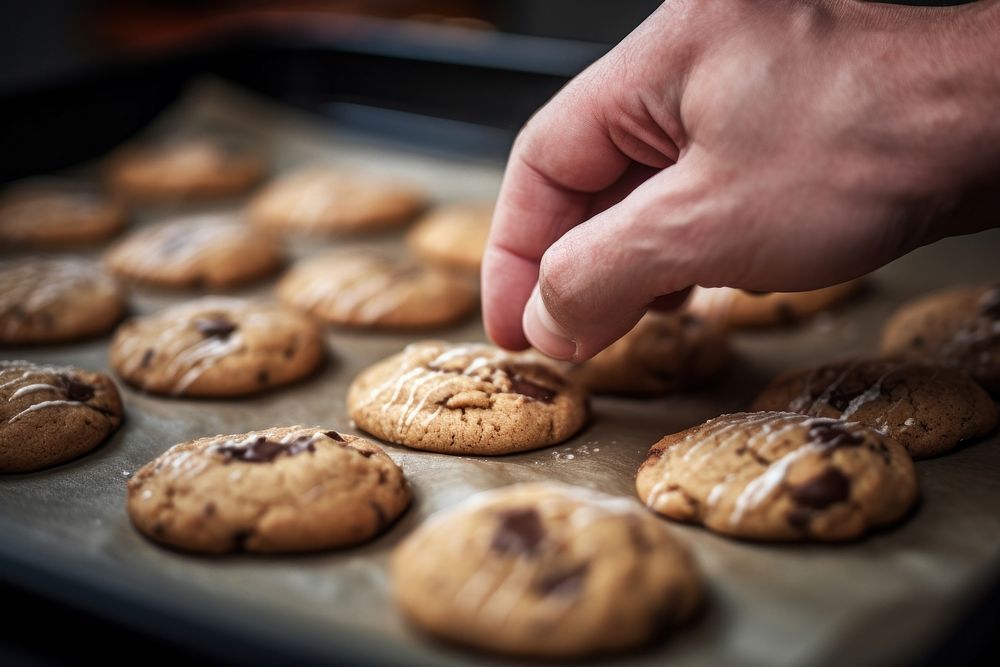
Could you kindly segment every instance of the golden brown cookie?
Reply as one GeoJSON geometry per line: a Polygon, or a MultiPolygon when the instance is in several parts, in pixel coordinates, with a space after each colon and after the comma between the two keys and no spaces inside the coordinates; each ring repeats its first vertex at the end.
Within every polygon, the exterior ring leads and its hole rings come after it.
{"type": "Polygon", "coordinates": [[[267,233],[250,228],[230,216],[203,214],[148,226],[134,232],[108,250],[104,258],[105,264],[115,275],[138,282],[168,288],[202,287],[220,289],[247,283],[277,271],[284,262],[284,254],[280,242],[267,233]]]}
{"type": "Polygon", "coordinates": [[[881,350],[884,355],[934,362],[959,369],[971,376],[993,395],[1000,395],[1000,286],[985,286],[981,285],[952,288],[931,293],[902,306],[888,321],[882,335],[881,350]]]}
{"type": "Polygon", "coordinates": [[[815,290],[799,292],[755,294],[732,288],[695,288],[686,307],[688,311],[710,321],[724,323],[734,328],[766,327],[793,324],[810,318],[841,303],[856,293],[864,284],[863,278],[815,290]]]}
{"type": "Polygon", "coordinates": [[[5,189],[0,198],[0,245],[16,245],[38,247],[58,247],[66,245],[91,243],[112,236],[120,231],[126,223],[126,213],[122,206],[97,190],[78,183],[56,179],[46,178],[23,181],[5,189]]]}
{"type": "Polygon", "coordinates": [[[676,391],[700,387],[717,376],[727,364],[730,355],[724,331],[711,326],[693,314],[680,312],[661,313],[649,311],[630,332],[575,370],[575,377],[593,393],[639,396],[657,396],[676,391]]]}
{"type": "Polygon", "coordinates": [[[301,261],[289,270],[277,286],[277,296],[283,303],[308,313],[327,323],[345,327],[388,329],[414,329],[441,327],[468,317],[478,302],[476,289],[468,283],[440,270],[422,266],[408,260],[396,260],[374,252],[338,252],[321,254],[301,261]]]}
{"type": "Polygon", "coordinates": [[[204,136],[191,136],[170,139],[126,149],[112,159],[108,171],[109,184],[113,191],[131,200],[166,202],[223,198],[243,193],[261,181],[265,173],[265,166],[261,157],[244,145],[223,139],[204,136]]]}
{"type": "Polygon", "coordinates": [[[963,441],[979,437],[991,432],[997,424],[997,408],[987,393],[972,380],[959,371],[938,366],[889,360],[859,358],[791,371],[776,378],[758,397],[751,408],[756,411],[788,411],[814,416],[856,421],[890,437],[904,446],[914,459],[946,454],[963,441]]]}
{"type": "Polygon", "coordinates": [[[556,483],[520,484],[480,494],[452,509],[431,517],[395,550],[391,566],[394,600],[410,622],[432,635],[476,648],[520,656],[568,658],[623,650],[663,636],[664,631],[692,617],[702,597],[701,577],[687,549],[635,501],[556,483]]]}
{"type": "Polygon", "coordinates": [[[407,236],[407,243],[414,254],[426,262],[446,269],[478,276],[487,242],[494,206],[486,203],[464,203],[442,206],[434,209],[417,221],[407,236]]]}
{"type": "Polygon", "coordinates": [[[110,363],[117,373],[129,383],[151,393],[192,396],[241,396],[287,384],[311,374],[319,367],[324,355],[323,339],[315,322],[296,311],[279,306],[232,298],[205,297],[168,308],[151,315],[133,318],[122,324],[116,332],[110,351],[110,363]]]}
{"type": "Polygon", "coordinates": [[[425,196],[409,186],[345,170],[319,166],[312,166],[283,175],[270,184],[251,201],[248,210],[249,220],[261,228],[277,232],[298,232],[318,234],[346,234],[370,232],[399,226],[407,222],[425,206],[425,196]]]}
{"type": "Polygon", "coordinates": [[[84,260],[28,258],[0,263],[0,344],[32,344],[66,342],[103,334],[111,330],[123,317],[126,309],[125,293],[116,280],[103,273],[98,266],[84,260]]]}
{"type": "Polygon", "coordinates": [[[917,485],[912,459],[898,442],[857,423],[779,412],[725,414],[693,428],[665,437],[652,447],[636,478],[637,495],[653,510],[671,519],[700,524],[716,532],[736,537],[772,541],[835,541],[855,539],[872,530],[899,521],[916,501],[917,485]]]}
{"type": "Polygon", "coordinates": [[[220,435],[178,444],[137,471],[128,482],[128,513],[136,529],[157,542],[188,551],[218,554],[236,551],[263,553],[310,551],[347,546],[366,541],[383,531],[407,508],[412,495],[401,470],[381,448],[361,438],[322,428],[296,426],[269,429],[236,435],[220,435]]]}
{"type": "Polygon", "coordinates": [[[585,390],[540,360],[524,355],[511,354],[485,344],[456,344],[437,341],[412,343],[402,352],[380,362],[362,372],[352,383],[346,400],[349,413],[359,427],[382,439],[419,449],[454,454],[495,455],[538,448],[564,441],[581,428],[587,418],[588,402],[585,390]]]}
{"type": "Polygon", "coordinates": [[[26,472],[43,468],[73,459],[95,448],[117,429],[123,418],[123,408],[117,388],[108,376],[67,366],[41,365],[26,361],[0,361],[0,472],[26,472]]]}

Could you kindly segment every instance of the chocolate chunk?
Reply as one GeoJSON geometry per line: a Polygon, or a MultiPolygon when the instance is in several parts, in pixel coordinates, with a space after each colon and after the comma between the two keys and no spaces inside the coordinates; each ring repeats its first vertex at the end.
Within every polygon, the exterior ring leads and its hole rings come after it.
{"type": "Polygon", "coordinates": [[[530,398],[547,403],[551,403],[558,391],[548,388],[515,374],[511,376],[512,391],[530,398]]]}
{"type": "Polygon", "coordinates": [[[94,397],[94,388],[90,385],[77,380],[69,376],[61,376],[63,386],[66,392],[66,396],[67,400],[84,403],[94,397]]]}
{"type": "Polygon", "coordinates": [[[568,597],[578,595],[582,589],[585,578],[589,567],[589,563],[583,563],[568,569],[547,574],[534,583],[534,589],[542,595],[547,596],[551,595],[555,596],[568,597]]]}
{"type": "Polygon", "coordinates": [[[381,528],[387,525],[388,519],[384,511],[379,504],[373,501],[369,501],[369,504],[374,512],[375,513],[378,527],[381,528]]]}
{"type": "Polygon", "coordinates": [[[787,513],[786,518],[790,525],[802,531],[807,531],[813,514],[812,510],[805,507],[794,507],[787,513]]]}
{"type": "Polygon", "coordinates": [[[854,391],[838,388],[827,394],[826,403],[840,412],[844,412],[848,408],[849,404],[864,392],[862,391],[854,391]]]}
{"type": "Polygon", "coordinates": [[[253,530],[243,530],[233,533],[232,540],[234,549],[238,551],[245,551],[250,538],[253,534],[253,530]]]}
{"type": "Polygon", "coordinates": [[[201,334],[207,338],[217,338],[225,340],[238,328],[238,325],[230,321],[223,315],[209,317],[199,318],[194,321],[194,326],[201,334]]]}
{"type": "Polygon", "coordinates": [[[327,437],[333,440],[341,442],[346,442],[344,438],[337,431],[331,430],[324,433],[327,437]]]}
{"type": "Polygon", "coordinates": [[[850,481],[838,468],[830,468],[819,475],[804,483],[790,488],[790,494],[793,500],[800,505],[814,509],[823,509],[833,504],[848,499],[850,494],[850,481]]]}
{"type": "Polygon", "coordinates": [[[812,426],[808,432],[808,437],[811,441],[828,446],[831,448],[858,446],[864,443],[864,438],[861,434],[853,432],[844,427],[843,423],[835,422],[820,422],[812,426]]]}
{"type": "Polygon", "coordinates": [[[1000,319],[1000,286],[987,292],[979,299],[980,315],[984,316],[991,319],[1000,319]]]}
{"type": "Polygon", "coordinates": [[[799,318],[793,307],[788,303],[784,301],[780,301],[775,305],[775,310],[779,323],[786,325],[794,324],[798,322],[799,318]]]}
{"type": "Polygon", "coordinates": [[[259,369],[257,376],[257,380],[259,384],[267,384],[269,381],[269,372],[265,369],[259,369]]]}
{"type": "Polygon", "coordinates": [[[209,502],[204,505],[203,510],[203,516],[210,517],[215,515],[217,510],[216,506],[213,502],[209,502]]]}
{"type": "Polygon", "coordinates": [[[144,352],[139,365],[143,368],[147,368],[151,362],[153,358],[155,353],[153,348],[147,348],[144,352]]]}
{"type": "Polygon", "coordinates": [[[260,436],[249,442],[219,446],[215,450],[232,460],[238,460],[253,463],[260,463],[271,462],[280,455],[294,456],[307,451],[312,452],[316,450],[311,436],[304,436],[287,443],[270,441],[264,436],[260,436]]]}
{"type": "Polygon", "coordinates": [[[492,549],[501,553],[526,554],[531,555],[537,553],[545,532],[540,516],[533,508],[509,510],[500,515],[500,522],[491,544],[492,549]]]}

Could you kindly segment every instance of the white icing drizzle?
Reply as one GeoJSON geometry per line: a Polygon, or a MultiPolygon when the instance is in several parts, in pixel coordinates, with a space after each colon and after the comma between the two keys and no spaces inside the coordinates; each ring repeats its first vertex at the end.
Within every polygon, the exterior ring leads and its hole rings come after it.
{"type": "Polygon", "coordinates": [[[76,406],[93,409],[84,402],[64,399],[60,387],[38,380],[49,380],[55,374],[73,374],[74,368],[48,365],[36,365],[29,362],[17,361],[13,362],[0,362],[0,391],[8,394],[5,404],[36,394],[49,393],[49,400],[38,400],[26,406],[8,418],[6,423],[11,424],[36,411],[58,406],[76,406]],[[51,398],[53,392],[61,398],[51,398]]]}
{"type": "Polygon", "coordinates": [[[82,260],[70,259],[49,260],[27,259],[3,264],[0,270],[0,323],[8,335],[25,325],[21,318],[10,314],[19,310],[31,316],[38,316],[44,311],[55,308],[70,299],[92,295],[99,298],[114,294],[118,288],[113,279],[105,275],[93,264],[82,260]]]}

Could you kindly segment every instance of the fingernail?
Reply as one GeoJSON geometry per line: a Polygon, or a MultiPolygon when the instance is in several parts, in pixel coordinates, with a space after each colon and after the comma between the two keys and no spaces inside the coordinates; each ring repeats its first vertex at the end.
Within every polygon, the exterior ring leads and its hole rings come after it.
{"type": "Polygon", "coordinates": [[[533,347],[549,357],[562,360],[570,360],[575,356],[577,347],[574,341],[569,338],[548,312],[540,295],[539,289],[536,285],[525,308],[522,325],[526,336],[533,347]]]}

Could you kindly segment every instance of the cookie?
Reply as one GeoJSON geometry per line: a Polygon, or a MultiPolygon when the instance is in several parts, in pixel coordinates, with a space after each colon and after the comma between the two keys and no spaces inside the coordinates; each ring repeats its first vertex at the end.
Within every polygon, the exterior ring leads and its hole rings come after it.
{"type": "Polygon", "coordinates": [[[477,305],[478,299],[475,287],[440,270],[422,266],[407,260],[397,260],[372,252],[335,252],[318,255],[299,262],[282,278],[276,289],[277,296],[284,303],[314,316],[327,323],[345,327],[388,329],[419,329],[445,326],[467,317],[477,305]]]}
{"type": "Polygon", "coordinates": [[[190,136],[170,139],[125,150],[112,160],[108,170],[108,180],[113,191],[129,199],[147,201],[162,202],[224,198],[243,193],[258,183],[265,175],[265,165],[260,156],[242,144],[218,138],[199,136],[190,136]]]}
{"type": "Polygon", "coordinates": [[[95,448],[120,426],[123,417],[123,408],[117,388],[108,376],[67,366],[41,365],[26,361],[0,361],[0,473],[33,471],[73,459],[95,448]]]}
{"type": "Polygon", "coordinates": [[[33,179],[8,187],[0,197],[0,245],[32,246],[41,248],[90,243],[113,236],[123,228],[126,222],[126,213],[121,205],[92,188],[76,183],[54,179],[33,179]]]}
{"type": "Polygon", "coordinates": [[[899,521],[916,501],[917,485],[913,463],[905,449],[892,439],[857,423],[779,412],[725,414],[693,428],[666,437],[652,446],[635,479],[639,497],[654,511],[675,520],[701,524],[715,532],[736,537],[772,541],[835,541],[855,539],[871,530],[899,521]]]}
{"type": "Polygon", "coordinates": [[[142,228],[116,244],[105,253],[104,262],[110,271],[123,278],[164,288],[186,288],[198,286],[219,289],[247,283],[277,271],[285,261],[280,242],[265,233],[251,228],[228,216],[208,214],[191,216],[142,228]]]}
{"type": "Polygon", "coordinates": [[[205,297],[127,321],[116,331],[110,352],[110,362],[115,371],[130,384],[152,393],[180,396],[240,396],[287,384],[309,375],[319,367],[324,355],[323,341],[317,325],[307,317],[284,307],[232,298],[205,297]]]}
{"type": "Polygon", "coordinates": [[[723,322],[734,328],[747,328],[791,325],[810,318],[844,301],[859,291],[865,282],[861,278],[816,290],[799,292],[755,294],[732,288],[695,288],[685,309],[707,320],[723,322]]]}
{"type": "Polygon", "coordinates": [[[249,219],[259,227],[277,232],[298,232],[320,234],[354,234],[397,227],[407,222],[425,206],[425,196],[409,186],[345,170],[315,166],[301,169],[283,176],[271,183],[251,201],[248,210],[249,219]]]}
{"type": "Polygon", "coordinates": [[[700,318],[689,313],[668,313],[648,312],[630,332],[594,357],[577,368],[574,375],[593,393],[651,397],[702,386],[717,376],[729,361],[729,348],[723,331],[707,324],[700,318]]]}
{"type": "Polygon", "coordinates": [[[883,354],[933,362],[959,369],[971,376],[993,395],[1000,396],[1000,285],[990,286],[961,286],[935,292],[904,305],[889,320],[882,333],[881,350],[883,354]]]}
{"type": "Polygon", "coordinates": [[[124,292],[116,280],[104,274],[97,265],[82,260],[28,258],[0,263],[0,344],[31,344],[67,342],[103,334],[111,330],[123,317],[126,309],[126,300],[124,292]]]}
{"type": "Polygon", "coordinates": [[[855,421],[886,435],[903,445],[914,459],[946,454],[963,441],[979,437],[991,432],[997,424],[997,409],[989,395],[972,380],[959,371],[931,365],[874,359],[855,359],[790,371],[776,378],[757,398],[752,407],[756,411],[788,411],[814,416],[855,421]]]}
{"type": "Polygon", "coordinates": [[[433,516],[395,550],[391,564],[394,600],[407,619],[422,630],[443,639],[481,649],[520,656],[566,658],[623,650],[663,636],[665,630],[690,618],[699,606],[703,591],[699,573],[687,549],[670,535],[667,528],[632,500],[554,483],[520,484],[477,495],[461,505],[433,516]]]}
{"type": "Polygon", "coordinates": [[[438,207],[417,221],[407,236],[407,242],[413,253],[427,263],[441,267],[445,269],[478,276],[487,242],[493,211],[493,205],[484,203],[467,203],[438,207]]]}
{"type": "Polygon", "coordinates": [[[545,363],[527,355],[511,354],[485,344],[456,344],[437,341],[412,343],[403,351],[363,371],[350,386],[347,403],[350,416],[360,428],[384,440],[424,450],[455,454],[495,455],[544,447],[567,439],[582,427],[587,418],[588,400],[584,388],[545,363]]]}
{"type": "Polygon", "coordinates": [[[381,448],[363,439],[324,428],[296,426],[269,429],[236,435],[220,435],[177,444],[137,471],[128,481],[128,512],[134,526],[153,541],[188,551],[215,554],[241,551],[263,553],[311,551],[353,545],[369,540],[389,526],[410,505],[411,493],[401,470],[381,448]]]}

